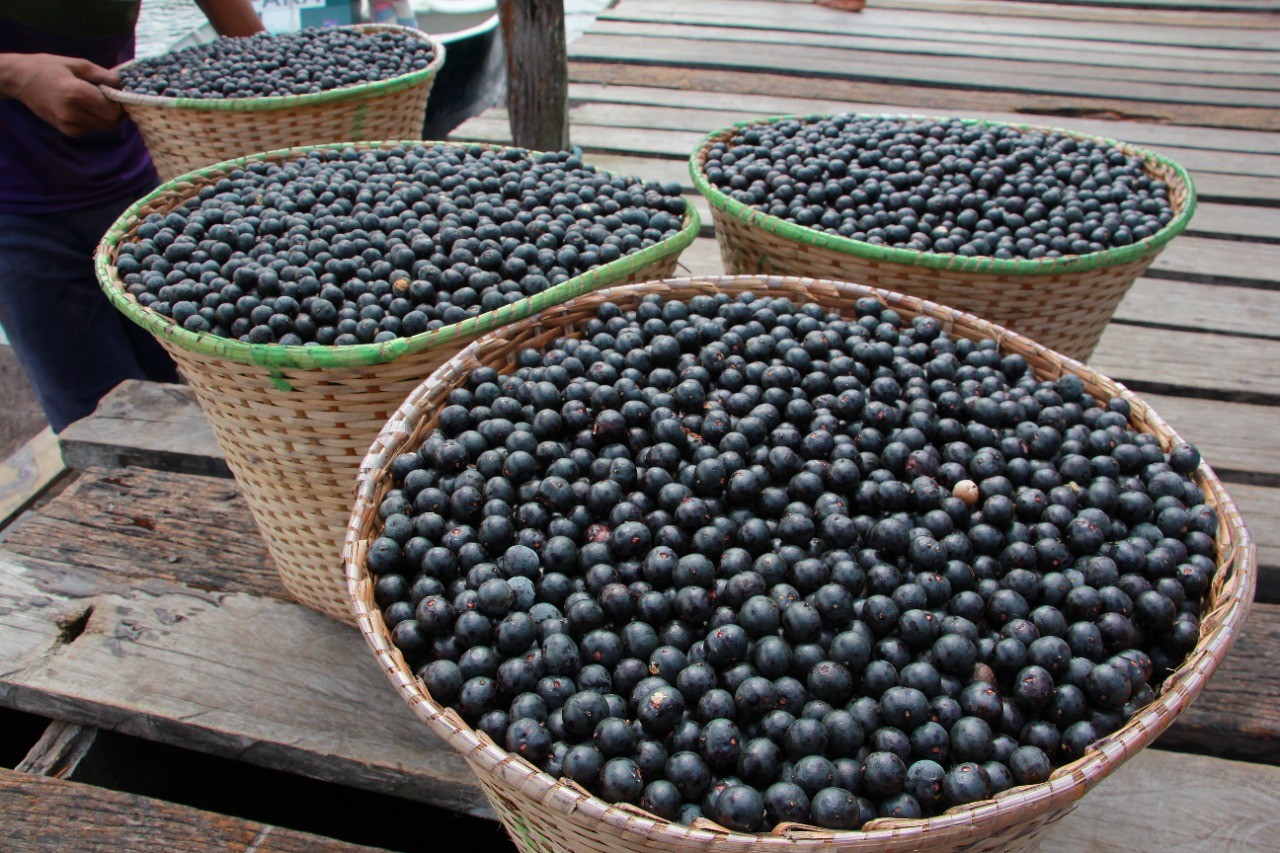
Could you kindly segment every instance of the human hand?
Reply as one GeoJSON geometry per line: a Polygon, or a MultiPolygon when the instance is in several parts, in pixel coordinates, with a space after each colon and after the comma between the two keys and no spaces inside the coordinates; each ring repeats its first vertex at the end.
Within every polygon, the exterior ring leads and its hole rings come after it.
{"type": "Polygon", "coordinates": [[[0,92],[20,101],[40,118],[68,137],[78,137],[94,130],[108,129],[117,125],[125,117],[122,108],[105,97],[98,85],[119,85],[119,76],[114,72],[83,59],[47,54],[10,54],[0,54],[0,92]]]}

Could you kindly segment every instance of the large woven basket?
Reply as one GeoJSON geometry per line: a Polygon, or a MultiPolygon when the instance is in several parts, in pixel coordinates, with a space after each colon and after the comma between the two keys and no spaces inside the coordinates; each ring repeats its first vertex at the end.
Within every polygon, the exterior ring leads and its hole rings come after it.
{"type": "Polygon", "coordinates": [[[997,339],[1003,352],[1022,354],[1041,377],[1076,373],[1092,395],[1127,399],[1137,428],[1157,435],[1166,449],[1182,439],[1136,395],[1084,365],[977,317],[917,298],[845,283],[796,278],[744,276],[672,280],[611,288],[568,301],[475,342],[446,363],[412,393],[380,433],[362,466],[343,556],[354,614],[380,665],[417,716],[465,757],[517,846],[526,851],[645,851],[746,850],[796,853],[972,850],[977,851],[1034,850],[1053,822],[1068,812],[1076,801],[1128,758],[1152,742],[1199,693],[1241,628],[1253,597],[1257,555],[1236,507],[1209,466],[1203,463],[1194,475],[1220,516],[1218,567],[1196,648],[1165,684],[1159,696],[1118,731],[1096,743],[1085,757],[1057,770],[1047,783],[1020,787],[926,820],[876,819],[857,832],[834,832],[798,825],[782,825],[766,836],[734,833],[700,818],[691,828],[671,823],[632,807],[607,804],[567,780],[556,780],[469,727],[454,711],[436,704],[395,647],[374,599],[374,585],[365,567],[366,549],[379,532],[378,505],[391,486],[389,466],[398,454],[417,448],[431,430],[445,398],[477,365],[510,371],[519,349],[545,347],[555,338],[582,330],[602,302],[613,302],[628,310],[650,293],[683,300],[701,294],[750,292],[810,302],[853,316],[855,300],[873,294],[905,317],[934,316],[956,337],[997,339]]]}
{"type": "MultiPolygon", "coordinates": [[[[1124,247],[1077,256],[1039,259],[1001,259],[916,251],[858,241],[795,224],[760,211],[734,199],[710,183],[702,167],[712,145],[729,139],[742,128],[787,120],[795,116],[782,116],[739,123],[709,134],[692,155],[690,165],[693,182],[709,202],[724,265],[728,273],[798,275],[853,281],[913,295],[954,307],[1007,327],[1070,357],[1087,361],[1123,297],[1169,241],[1183,230],[1193,215],[1197,198],[1194,184],[1183,167],[1164,156],[1123,142],[1060,129],[965,119],[968,124],[1053,132],[1107,144],[1144,159],[1148,173],[1166,182],[1176,217],[1154,235],[1124,247]]],[[[918,119],[922,116],[884,116],[880,118],[918,119]]]]}
{"type": "Polygon", "coordinates": [[[352,27],[366,33],[401,31],[431,43],[435,58],[426,68],[396,77],[313,94],[246,98],[214,99],[175,98],[138,94],[103,86],[107,98],[119,102],[140,129],[161,178],[166,181],[193,170],[252,153],[310,145],[353,141],[410,139],[421,135],[430,90],[445,59],[445,45],[419,30],[392,24],[365,24],[352,27]]]}
{"type": "MultiPolygon", "coordinates": [[[[574,297],[614,283],[637,281],[673,274],[679,253],[698,235],[699,218],[691,206],[678,235],[502,308],[432,331],[379,344],[334,347],[258,345],[186,330],[168,318],[143,307],[125,290],[115,268],[116,250],[152,212],[167,212],[248,161],[284,161],[314,148],[266,152],[209,167],[168,182],[126,210],[103,238],[94,260],[98,279],[113,304],[133,321],[153,333],[194,388],[221,449],[245,496],[289,594],[305,605],[345,621],[352,620],[339,559],[359,462],[383,425],[411,390],[476,336],[574,297]]],[[[416,143],[381,142],[357,147],[374,148],[416,143]]]]}

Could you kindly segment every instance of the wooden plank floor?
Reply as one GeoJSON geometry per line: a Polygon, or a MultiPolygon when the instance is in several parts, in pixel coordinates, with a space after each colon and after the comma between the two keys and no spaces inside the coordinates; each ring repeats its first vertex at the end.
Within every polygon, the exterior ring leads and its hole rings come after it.
{"type": "MultiPolygon", "coordinates": [[[[1189,167],[1202,201],[1187,233],[1172,242],[1125,299],[1093,358],[1093,365],[1147,397],[1185,437],[1198,443],[1232,489],[1261,545],[1264,599],[1280,602],[1280,469],[1280,144],[1280,112],[1270,95],[1280,90],[1280,20],[1273,3],[1205,4],[1182,0],[1071,4],[969,0],[873,0],[860,15],[788,0],[702,0],[694,6],[674,0],[622,0],[570,47],[571,138],[600,167],[681,185],[703,216],[704,233],[681,258],[681,273],[704,275],[723,272],[706,203],[692,189],[687,158],[705,134],[731,123],[765,115],[851,111],[972,116],[1062,126],[1154,147],[1189,167]]],[[[509,141],[506,113],[496,107],[455,130],[456,139],[509,141]]]]}
{"type": "MultiPolygon", "coordinates": [[[[1104,850],[1274,850],[1280,816],[1280,371],[1280,2],[1276,0],[873,0],[862,15],[819,7],[809,0],[620,0],[570,49],[573,138],[602,167],[681,184],[694,204],[686,157],[706,132],[749,116],[846,110],[990,117],[1070,127],[1159,148],[1191,169],[1203,201],[1194,222],[1135,286],[1111,325],[1093,362],[1147,397],[1186,437],[1199,443],[1242,508],[1261,549],[1262,595],[1237,643],[1205,692],[1153,748],[1135,757],[1053,829],[1043,848],[1058,853],[1104,850]]],[[[465,814],[493,817],[464,761],[429,734],[396,696],[355,631],[286,600],[242,499],[186,390],[135,384],[118,390],[95,418],[61,437],[72,483],[56,496],[20,500],[21,515],[0,530],[0,706],[63,721],[18,772],[0,770],[0,836],[17,849],[352,849],[333,840],[85,785],[57,773],[59,745],[75,753],[77,733],[139,738],[465,814]]],[[[681,259],[684,272],[713,275],[723,269],[708,216],[703,234],[681,259]]],[[[454,138],[505,141],[506,113],[494,109],[459,128],[454,138]]],[[[54,459],[47,438],[38,457],[54,459]]]]}

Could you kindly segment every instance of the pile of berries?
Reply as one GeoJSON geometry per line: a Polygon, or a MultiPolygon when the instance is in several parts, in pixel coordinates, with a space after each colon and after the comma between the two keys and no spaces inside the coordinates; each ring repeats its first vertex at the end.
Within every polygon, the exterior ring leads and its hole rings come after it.
{"type": "Polygon", "coordinates": [[[802,226],[876,245],[966,256],[1036,259],[1086,254],[1128,245],[1152,236],[1174,218],[1167,185],[1147,173],[1142,159],[1111,146],[1060,134],[995,125],[841,115],[787,120],[742,128],[730,139],[710,147],[703,169],[710,183],[742,204],[802,226]]]}
{"type": "Polygon", "coordinates": [[[701,815],[736,831],[763,831],[784,821],[851,830],[878,816],[927,817],[1019,785],[1041,783],[1148,702],[1197,641],[1204,597],[1215,574],[1215,512],[1191,477],[1200,455],[1185,443],[1164,452],[1155,437],[1132,428],[1125,399],[1094,399],[1077,376],[1037,377],[1020,355],[1001,353],[995,342],[954,339],[931,317],[904,318],[874,298],[862,298],[850,318],[778,297],[719,294],[678,301],[647,295],[633,311],[606,302],[578,335],[520,355],[510,374],[482,366],[450,394],[421,446],[397,458],[366,563],[394,642],[434,697],[514,753],[611,801],[636,804],[663,818],[688,823],[701,815]]]}
{"type": "Polygon", "coordinates": [[[406,31],[363,32],[353,28],[318,28],[283,34],[260,33],[249,37],[226,38],[134,62],[121,70],[121,89],[131,93],[178,98],[205,99],[249,98],[312,94],[393,78],[426,68],[436,58],[431,43],[406,31]]]}
{"type": "Polygon", "coordinates": [[[522,149],[492,150],[479,146],[436,145],[379,149],[318,149],[295,161],[252,162],[209,185],[167,214],[151,213],[117,252],[116,267],[125,288],[141,304],[188,329],[257,344],[340,345],[376,343],[435,330],[541,293],[576,276],[676,236],[687,212],[679,187],[601,173],[571,152],[533,153],[522,149]]]}

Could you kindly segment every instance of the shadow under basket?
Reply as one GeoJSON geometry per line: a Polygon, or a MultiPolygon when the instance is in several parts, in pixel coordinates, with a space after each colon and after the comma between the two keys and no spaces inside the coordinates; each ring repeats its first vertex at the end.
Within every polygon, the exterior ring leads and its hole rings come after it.
{"type": "MultiPolygon", "coordinates": [[[[193,389],[235,478],[243,492],[289,595],[306,606],[346,622],[353,621],[339,559],[359,463],[388,418],[421,381],[479,335],[568,299],[614,283],[641,281],[674,273],[679,253],[693,241],[700,227],[696,212],[688,206],[682,229],[671,238],[561,283],[537,295],[441,329],[380,344],[316,347],[252,344],[183,329],[168,318],[142,307],[124,288],[115,266],[117,249],[150,214],[167,212],[248,161],[284,161],[300,156],[313,148],[269,152],[220,164],[166,183],[126,211],[106,235],[94,259],[99,282],[114,305],[133,321],[150,331],[176,362],[193,389]]],[[[355,146],[362,149],[436,143],[383,142],[355,146]]]]}
{"type": "Polygon", "coordinates": [[[1241,628],[1253,597],[1257,555],[1236,507],[1209,466],[1202,463],[1194,476],[1219,514],[1217,567],[1195,649],[1166,681],[1159,695],[1119,730],[1095,743],[1084,757],[1056,770],[1048,782],[1015,788],[926,820],[876,819],[858,831],[833,831],[795,824],[781,825],[768,834],[739,834],[700,818],[691,827],[669,822],[631,806],[607,804],[566,779],[555,779],[468,726],[456,712],[435,702],[394,645],[374,598],[374,584],[366,568],[367,549],[380,530],[378,504],[392,486],[391,463],[400,453],[416,449],[434,427],[447,394],[480,365],[510,372],[521,348],[543,349],[557,338],[580,334],[604,302],[631,311],[646,294],[684,300],[700,295],[751,293],[818,305],[851,318],[858,298],[873,295],[908,319],[920,315],[934,316],[953,337],[997,340],[1002,352],[1022,354],[1039,377],[1053,378],[1072,372],[1082,378],[1086,391],[1100,398],[1121,397],[1130,403],[1134,428],[1156,435],[1166,450],[1182,439],[1135,394],[1084,365],[972,315],[909,296],[838,282],[796,278],[742,276],[671,280],[611,288],[571,300],[467,346],[415,390],[383,429],[363,464],[347,535],[344,559],[353,611],[378,663],[415,714],[465,758],[517,846],[524,851],[654,851],[743,850],[785,853],[921,851],[1034,851],[1055,820],[1123,762],[1151,743],[1200,692],[1241,628]]]}
{"type": "Polygon", "coordinates": [[[134,93],[103,86],[106,97],[121,104],[140,130],[162,180],[169,180],[195,169],[253,153],[329,143],[408,139],[421,135],[430,92],[445,59],[445,45],[417,29],[391,24],[365,24],[349,27],[369,34],[400,31],[430,43],[435,57],[426,68],[395,77],[313,94],[221,99],[174,98],[134,93]]]}
{"type": "MultiPolygon", "coordinates": [[[[1090,357],[1115,311],[1135,280],[1145,272],[1166,244],[1184,229],[1195,211],[1195,186],[1184,168],[1168,158],[1123,142],[1059,129],[966,119],[968,124],[1050,132],[1106,144],[1143,159],[1148,174],[1166,182],[1175,217],[1157,233],[1131,245],[1083,255],[1040,259],[1001,259],[916,251],[867,243],[805,227],[765,213],[736,200],[710,183],[703,169],[708,152],[715,143],[727,141],[743,129],[797,118],[785,116],[744,122],[713,132],[699,145],[689,161],[693,182],[709,203],[724,267],[731,274],[797,275],[858,282],[949,305],[1007,327],[1061,353],[1083,361],[1090,357]]],[[[877,116],[886,119],[917,119],[921,116],[877,116]]]]}

